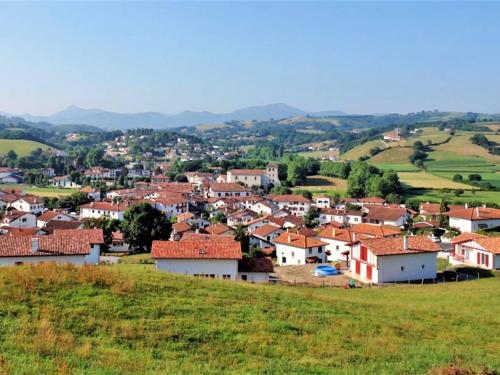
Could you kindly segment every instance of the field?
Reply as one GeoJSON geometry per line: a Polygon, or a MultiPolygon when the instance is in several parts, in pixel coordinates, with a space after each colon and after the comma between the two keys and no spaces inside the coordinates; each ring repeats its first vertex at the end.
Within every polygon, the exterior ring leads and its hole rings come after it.
{"type": "Polygon", "coordinates": [[[341,180],[343,179],[321,176],[309,176],[304,185],[295,188],[294,191],[300,193],[301,190],[307,190],[312,192],[316,194],[331,194],[337,192],[341,194],[345,193],[347,189],[347,180],[341,180]]]}
{"type": "MultiPolygon", "coordinates": [[[[488,182],[495,186],[496,188],[500,189],[500,172],[487,172],[485,173],[478,173],[481,177],[483,182],[488,182]]],[[[455,172],[432,172],[432,174],[446,178],[451,180],[455,174],[461,174],[464,179],[468,179],[469,174],[476,173],[475,171],[471,170],[469,171],[460,171],[463,173],[455,172]]]]}
{"type": "Polygon", "coordinates": [[[415,189],[406,191],[404,195],[407,198],[416,198],[422,201],[440,202],[444,198],[450,203],[476,202],[500,204],[500,192],[496,191],[466,191],[458,197],[454,196],[453,193],[443,193],[442,190],[434,189],[415,189]]]}
{"type": "Polygon", "coordinates": [[[445,188],[454,189],[476,189],[475,187],[461,183],[458,183],[442,177],[425,172],[398,172],[399,177],[401,182],[410,187],[415,188],[420,188],[441,189],[445,188]]]}
{"type": "Polygon", "coordinates": [[[2,319],[0,330],[0,372],[8,374],[115,374],[192,373],[215,374],[227,373],[391,374],[424,374],[454,365],[462,368],[476,370],[500,368],[499,343],[500,277],[470,282],[346,290],[339,288],[314,288],[271,285],[256,285],[225,281],[206,280],[158,273],[149,265],[125,265],[77,268],[45,264],[37,267],[0,268],[0,312],[2,319]]]}
{"type": "Polygon", "coordinates": [[[56,197],[68,195],[78,191],[78,189],[65,189],[53,187],[39,187],[28,185],[20,184],[15,185],[0,185],[0,189],[4,190],[13,189],[18,189],[22,188],[29,194],[36,195],[42,197],[56,197]]]}
{"type": "Polygon", "coordinates": [[[30,154],[34,150],[38,148],[42,148],[44,150],[49,150],[53,149],[53,148],[45,144],[29,140],[21,140],[17,139],[15,140],[9,139],[0,139],[0,155],[5,154],[10,150],[15,151],[18,156],[26,156],[30,154]]]}
{"type": "Polygon", "coordinates": [[[352,149],[341,155],[341,160],[358,160],[360,157],[365,156],[370,154],[370,150],[375,147],[379,147],[380,149],[384,149],[388,147],[386,142],[379,140],[374,140],[362,144],[352,149]]]}

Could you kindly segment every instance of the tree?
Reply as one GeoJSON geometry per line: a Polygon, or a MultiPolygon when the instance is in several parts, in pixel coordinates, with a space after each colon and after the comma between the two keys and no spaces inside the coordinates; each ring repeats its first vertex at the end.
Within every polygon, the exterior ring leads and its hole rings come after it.
{"type": "Polygon", "coordinates": [[[462,189],[455,189],[453,192],[456,197],[457,195],[457,197],[463,194],[464,194],[464,190],[462,189]]]}
{"type": "Polygon", "coordinates": [[[365,197],[367,192],[366,185],[367,182],[371,176],[371,172],[369,167],[366,162],[356,162],[353,163],[351,172],[348,178],[348,185],[347,194],[351,197],[358,198],[365,197]]]}
{"type": "Polygon", "coordinates": [[[317,225],[318,223],[317,219],[318,215],[317,211],[313,208],[311,206],[304,216],[304,223],[306,227],[311,228],[317,225]]]}
{"type": "Polygon", "coordinates": [[[166,216],[161,212],[147,203],[140,203],[140,204],[130,206],[124,214],[124,220],[120,223],[120,228],[123,234],[125,241],[129,242],[130,248],[134,251],[151,251],[152,240],[167,240],[170,235],[172,226],[166,216]]]}
{"type": "Polygon", "coordinates": [[[226,223],[227,221],[227,219],[225,215],[220,211],[218,211],[210,220],[212,224],[217,223],[226,223]]]}
{"type": "Polygon", "coordinates": [[[174,179],[175,179],[176,182],[183,183],[188,182],[188,178],[183,174],[177,174],[174,179]]]}
{"type": "Polygon", "coordinates": [[[469,174],[468,178],[470,182],[471,181],[481,181],[482,179],[481,175],[479,174],[469,174]]]}
{"type": "Polygon", "coordinates": [[[104,238],[106,244],[111,244],[112,240],[112,233],[118,230],[120,225],[119,221],[115,219],[109,219],[105,217],[101,217],[99,218],[88,218],[84,220],[84,228],[90,229],[93,228],[99,228],[103,230],[104,238]]]}
{"type": "Polygon", "coordinates": [[[455,174],[453,177],[453,181],[458,182],[463,181],[463,176],[460,174],[455,174]]]}
{"type": "Polygon", "coordinates": [[[440,207],[440,213],[438,218],[439,226],[442,227],[447,227],[449,222],[449,218],[448,216],[443,213],[445,213],[448,211],[449,211],[448,203],[444,198],[441,202],[440,207]]]}
{"type": "Polygon", "coordinates": [[[281,195],[290,194],[292,193],[292,191],[289,187],[282,185],[278,186],[276,186],[272,188],[270,192],[273,194],[281,195]]]}
{"type": "Polygon", "coordinates": [[[244,227],[242,225],[238,225],[235,229],[235,240],[241,243],[241,248],[243,253],[248,253],[249,249],[249,238],[246,232],[244,227]]]}

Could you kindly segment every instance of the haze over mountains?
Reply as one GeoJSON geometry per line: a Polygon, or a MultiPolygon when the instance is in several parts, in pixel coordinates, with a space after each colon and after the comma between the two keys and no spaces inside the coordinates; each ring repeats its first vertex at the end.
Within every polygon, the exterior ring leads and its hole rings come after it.
{"type": "Polygon", "coordinates": [[[121,113],[107,111],[99,109],[85,109],[73,105],[59,112],[46,116],[38,116],[26,113],[17,116],[33,122],[46,122],[54,124],[83,124],[96,126],[105,129],[124,129],[141,127],[162,128],[170,128],[184,126],[189,126],[206,123],[219,123],[234,120],[261,120],[277,119],[308,115],[315,116],[328,116],[343,115],[343,112],[337,111],[307,112],[298,108],[282,103],[278,103],[262,106],[254,106],[242,108],[229,113],[214,113],[206,111],[199,112],[193,111],[184,111],[177,114],[167,114],[159,112],[121,113]]]}

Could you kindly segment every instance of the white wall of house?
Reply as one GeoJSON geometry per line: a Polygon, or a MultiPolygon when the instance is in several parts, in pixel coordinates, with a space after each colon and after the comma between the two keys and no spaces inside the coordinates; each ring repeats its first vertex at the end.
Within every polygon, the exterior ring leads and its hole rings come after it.
{"type": "Polygon", "coordinates": [[[449,258],[450,262],[455,265],[458,264],[465,264],[486,269],[500,269],[500,255],[496,255],[490,252],[486,251],[476,242],[471,240],[463,244],[455,245],[455,255],[449,258]],[[459,256],[460,258],[456,257],[459,256]]]}
{"type": "Polygon", "coordinates": [[[81,218],[95,218],[106,217],[119,220],[123,220],[123,217],[124,211],[116,211],[102,210],[94,208],[82,208],[81,214],[81,218]]]}
{"type": "Polygon", "coordinates": [[[325,248],[330,252],[330,255],[327,255],[327,261],[335,261],[346,260],[346,256],[341,253],[348,251],[350,255],[351,247],[352,246],[348,246],[346,242],[332,239],[328,238],[324,238],[320,237],[319,239],[324,242],[328,243],[325,248]]]}
{"type": "Polygon", "coordinates": [[[500,219],[482,220],[469,220],[453,217],[449,217],[449,226],[457,229],[461,232],[476,232],[481,229],[492,228],[490,227],[500,226],[500,219]]]}
{"type": "Polygon", "coordinates": [[[175,204],[171,204],[165,205],[161,203],[157,203],[156,202],[155,207],[166,215],[169,219],[178,215],[189,211],[188,208],[188,204],[186,201],[185,203],[175,204]]]}
{"type": "MultiPolygon", "coordinates": [[[[51,219],[51,220],[66,221],[71,221],[75,220],[71,217],[63,214],[58,214],[58,215],[51,219]]],[[[49,221],[42,221],[37,219],[37,227],[42,228],[49,221]]]]}
{"type": "Polygon", "coordinates": [[[399,255],[381,256],[377,257],[378,267],[378,279],[376,282],[380,283],[398,281],[418,280],[423,279],[431,279],[436,277],[436,259],[437,253],[433,252],[424,252],[426,253],[403,254],[399,255]]]}
{"type": "Polygon", "coordinates": [[[230,170],[229,172],[228,170],[227,177],[227,182],[232,183],[236,182],[240,182],[244,184],[245,186],[249,187],[256,186],[258,187],[264,185],[263,176],[264,175],[233,175],[230,170]]]}
{"type": "Polygon", "coordinates": [[[284,209],[288,210],[293,214],[297,216],[304,216],[311,206],[312,205],[308,202],[275,202],[278,206],[280,210],[284,209]]]}
{"type": "Polygon", "coordinates": [[[306,264],[306,258],[316,256],[321,259],[321,262],[325,262],[326,258],[324,246],[319,247],[315,247],[307,249],[300,248],[278,243],[276,246],[277,263],[281,266],[294,265],[302,265],[306,264]]]}
{"type": "Polygon", "coordinates": [[[85,258],[85,264],[95,265],[99,264],[100,258],[100,245],[98,244],[93,244],[91,248],[90,254],[86,255],[85,258]]]}
{"type": "Polygon", "coordinates": [[[34,204],[32,205],[25,201],[22,198],[12,202],[11,206],[20,211],[29,212],[34,214],[38,214],[43,212],[44,208],[44,204],[40,202],[41,203],[34,204]]]}
{"type": "Polygon", "coordinates": [[[237,279],[240,280],[249,282],[260,283],[268,283],[269,281],[269,273],[265,272],[238,272],[237,279]]]}
{"type": "Polygon", "coordinates": [[[238,273],[238,260],[234,259],[156,259],[156,268],[161,271],[192,276],[197,275],[215,275],[215,278],[223,279],[223,275],[229,275],[230,279],[235,280],[238,273]]]}
{"type": "Polygon", "coordinates": [[[55,262],[60,264],[64,264],[68,263],[70,264],[81,265],[85,264],[85,255],[59,255],[57,256],[30,256],[8,257],[0,257],[0,266],[12,266],[18,264],[37,264],[43,262],[55,262]]]}
{"type": "Polygon", "coordinates": [[[0,226],[9,226],[19,228],[33,228],[37,226],[36,216],[30,213],[27,213],[27,214],[20,217],[15,220],[9,222],[8,214],[6,217],[4,215],[4,219],[0,226]]]}

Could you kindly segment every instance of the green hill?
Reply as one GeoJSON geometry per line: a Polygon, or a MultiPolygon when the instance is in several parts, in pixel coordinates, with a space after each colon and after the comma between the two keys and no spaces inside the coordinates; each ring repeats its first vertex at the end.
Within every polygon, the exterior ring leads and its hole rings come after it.
{"type": "Polygon", "coordinates": [[[13,139],[0,139],[0,154],[6,154],[10,150],[14,150],[18,156],[26,156],[30,154],[34,150],[38,148],[42,148],[44,150],[49,150],[53,149],[52,147],[42,143],[34,141],[29,140],[13,139]]]}
{"type": "Polygon", "coordinates": [[[12,374],[31,373],[43,374],[64,373],[91,374],[251,373],[372,374],[423,374],[452,365],[475,370],[500,368],[499,344],[500,310],[500,278],[436,285],[399,286],[350,290],[271,285],[258,285],[175,276],[156,272],[151,265],[125,265],[78,268],[44,264],[37,267],[0,268],[0,372],[12,374]]]}

